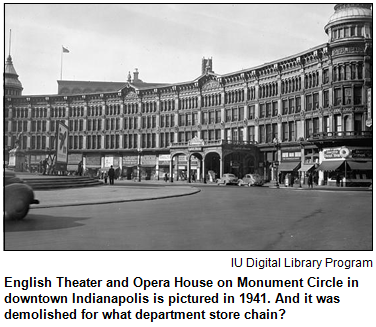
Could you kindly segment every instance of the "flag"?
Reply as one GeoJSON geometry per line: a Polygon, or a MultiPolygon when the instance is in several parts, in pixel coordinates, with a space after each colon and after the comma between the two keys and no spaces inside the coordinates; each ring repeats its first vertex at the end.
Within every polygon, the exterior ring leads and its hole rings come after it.
{"type": "Polygon", "coordinates": [[[62,49],[63,53],[69,53],[69,50],[63,46],[62,45],[62,49]]]}

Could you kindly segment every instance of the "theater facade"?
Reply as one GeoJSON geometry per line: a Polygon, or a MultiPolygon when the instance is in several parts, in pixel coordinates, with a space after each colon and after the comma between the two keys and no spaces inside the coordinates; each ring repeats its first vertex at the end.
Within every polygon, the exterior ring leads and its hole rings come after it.
{"type": "Polygon", "coordinates": [[[96,175],[114,165],[119,176],[125,179],[160,179],[168,176],[170,181],[183,180],[213,181],[226,173],[233,173],[240,178],[247,173],[259,173],[267,180],[279,179],[282,183],[287,176],[293,182],[306,182],[307,173],[312,172],[320,185],[335,183],[339,177],[343,185],[366,185],[372,182],[372,11],[371,4],[341,4],[335,6],[333,13],[324,29],[327,35],[327,42],[297,54],[265,64],[222,75],[213,72],[213,58],[202,58],[201,75],[191,81],[172,84],[143,82],[137,70],[123,82],[58,81],[58,93],[53,95],[22,95],[22,87],[10,56],[6,60],[4,78],[4,158],[7,165],[8,151],[17,144],[26,157],[25,170],[36,171],[41,161],[48,157],[50,161],[55,148],[56,122],[62,122],[69,128],[67,172],[74,172],[81,161],[87,174],[96,175]]]}

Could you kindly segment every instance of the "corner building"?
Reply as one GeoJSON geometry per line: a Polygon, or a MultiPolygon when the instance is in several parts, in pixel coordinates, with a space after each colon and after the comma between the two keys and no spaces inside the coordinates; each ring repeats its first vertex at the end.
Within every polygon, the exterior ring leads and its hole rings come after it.
{"type": "Polygon", "coordinates": [[[213,180],[225,173],[233,173],[240,178],[247,173],[259,173],[267,180],[279,179],[282,184],[287,177],[293,182],[305,182],[307,173],[312,172],[319,185],[335,183],[339,176],[343,185],[366,185],[372,182],[372,15],[371,4],[338,4],[324,29],[328,37],[328,42],[294,55],[255,67],[222,75],[213,72],[213,59],[202,59],[202,74],[196,80],[174,84],[148,83],[142,81],[137,70],[123,82],[58,81],[58,95],[22,96],[22,87],[9,55],[5,65],[4,130],[5,151],[11,149],[18,138],[26,156],[29,170],[36,170],[39,163],[55,148],[55,127],[58,120],[69,126],[69,146],[68,171],[75,171],[81,159],[87,174],[96,175],[114,165],[119,176],[129,179],[139,176],[143,179],[160,179],[167,174],[175,179],[213,180]]]}

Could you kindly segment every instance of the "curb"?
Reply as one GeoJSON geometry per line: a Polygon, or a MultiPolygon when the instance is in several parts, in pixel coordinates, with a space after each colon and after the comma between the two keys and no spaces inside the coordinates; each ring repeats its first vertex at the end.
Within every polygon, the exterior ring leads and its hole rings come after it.
{"type": "Polygon", "coordinates": [[[124,199],[110,200],[94,201],[84,201],[77,203],[72,203],[52,204],[48,205],[48,204],[43,205],[37,204],[39,205],[32,205],[31,204],[30,209],[39,209],[46,208],[65,207],[76,206],[93,205],[97,205],[117,203],[133,202],[142,201],[156,200],[169,198],[180,197],[191,195],[201,192],[201,190],[196,188],[190,192],[187,192],[183,194],[168,195],[152,197],[148,197],[135,199],[124,199]]]}

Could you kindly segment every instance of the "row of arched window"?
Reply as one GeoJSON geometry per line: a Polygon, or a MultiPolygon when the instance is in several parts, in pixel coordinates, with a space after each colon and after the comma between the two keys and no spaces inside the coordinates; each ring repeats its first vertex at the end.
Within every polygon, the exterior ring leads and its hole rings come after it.
{"type": "Polygon", "coordinates": [[[40,118],[47,117],[47,108],[33,108],[31,114],[32,117],[35,118],[40,118]]]}
{"type": "Polygon", "coordinates": [[[305,75],[305,89],[316,87],[319,85],[319,72],[315,71],[314,72],[310,72],[306,74],[305,75]]]}
{"type": "Polygon", "coordinates": [[[13,117],[22,118],[28,118],[28,108],[15,108],[13,111],[13,117]]]}
{"type": "Polygon", "coordinates": [[[205,107],[209,107],[214,106],[221,105],[221,94],[211,94],[209,95],[203,95],[202,98],[202,106],[205,107]]]}
{"type": "Polygon", "coordinates": [[[261,98],[265,98],[273,96],[276,96],[278,93],[278,83],[276,82],[272,82],[274,83],[264,84],[259,86],[259,97],[261,98]]]}
{"type": "Polygon", "coordinates": [[[182,109],[191,109],[198,108],[198,98],[196,97],[191,97],[189,98],[183,98],[179,99],[179,108],[182,109]]]}
{"type": "Polygon", "coordinates": [[[242,90],[236,90],[225,92],[225,104],[229,104],[241,102],[244,102],[244,89],[240,89],[242,90]]]}
{"type": "Polygon", "coordinates": [[[301,90],[301,77],[299,76],[297,76],[292,78],[284,80],[281,81],[281,93],[283,94],[295,92],[301,90]]]}
{"type": "Polygon", "coordinates": [[[333,81],[354,80],[363,78],[363,63],[361,62],[357,62],[353,63],[347,62],[348,63],[343,63],[340,65],[333,66],[333,81]]]}
{"type": "Polygon", "coordinates": [[[84,107],[70,107],[68,113],[70,118],[71,117],[83,117],[84,115],[84,107]]]}

